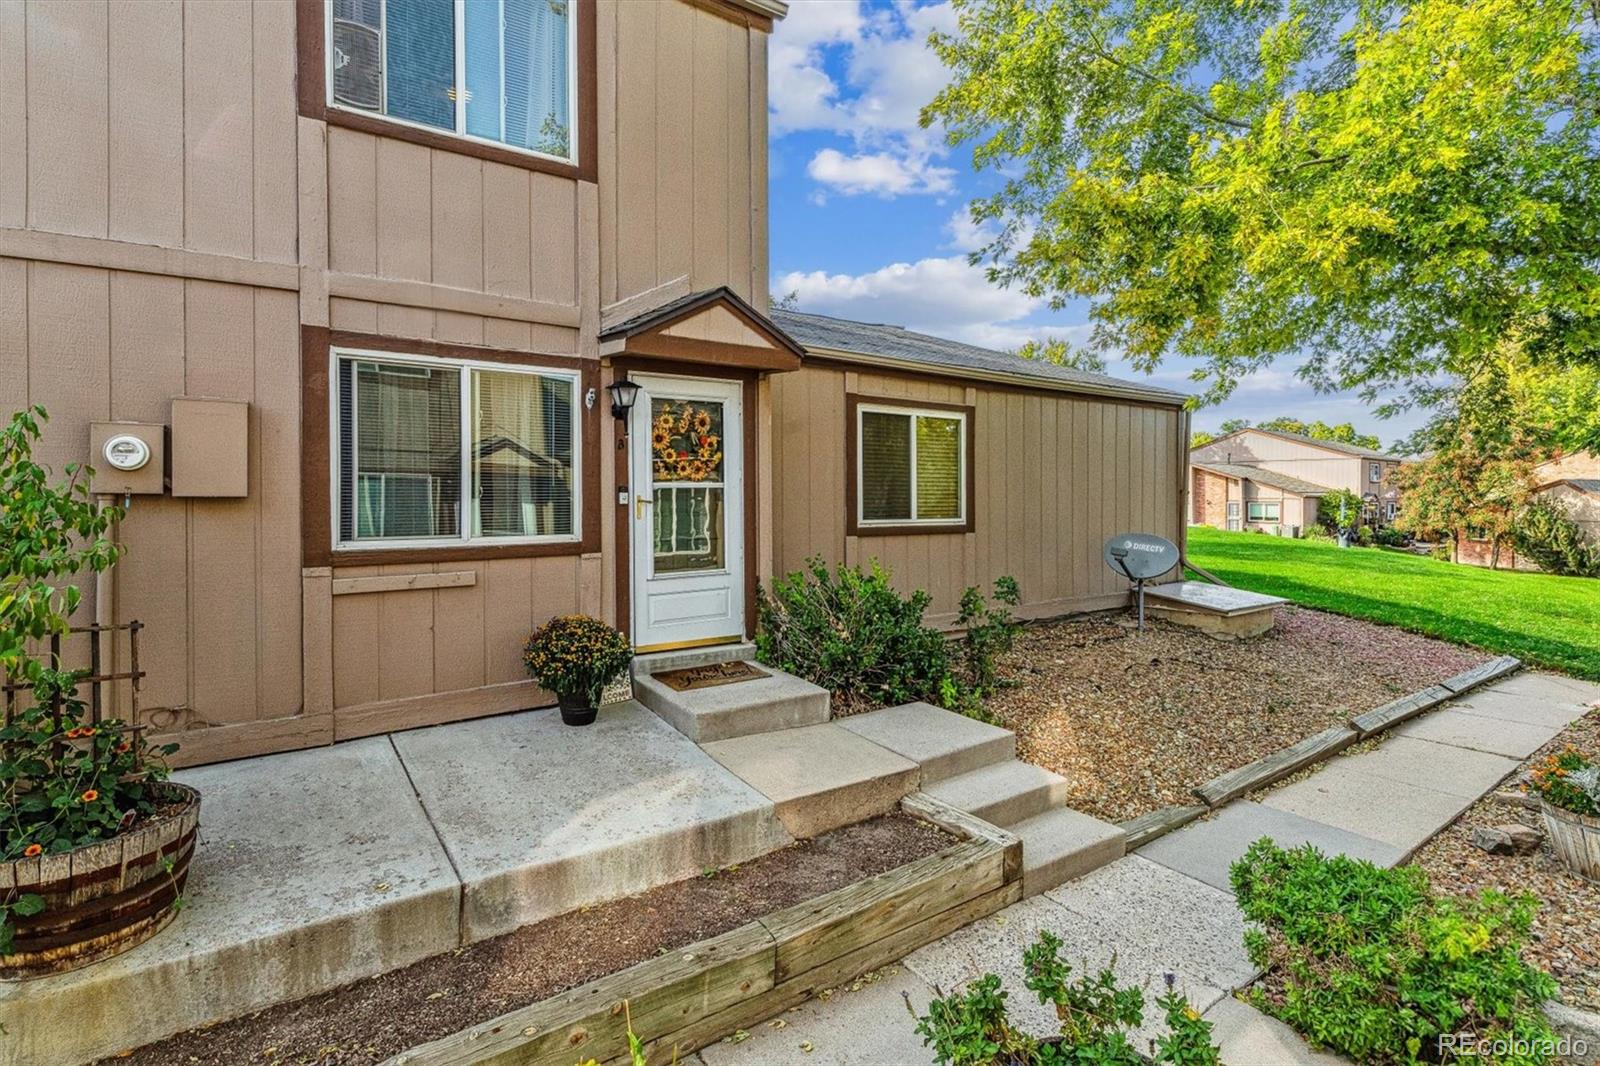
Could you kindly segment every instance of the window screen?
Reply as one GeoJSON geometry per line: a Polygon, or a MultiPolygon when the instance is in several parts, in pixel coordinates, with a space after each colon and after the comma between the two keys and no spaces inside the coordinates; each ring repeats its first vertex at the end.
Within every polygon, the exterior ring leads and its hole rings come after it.
{"type": "Polygon", "coordinates": [[[566,159],[572,158],[572,33],[570,0],[332,0],[332,34],[329,52],[331,94],[335,104],[363,109],[431,127],[566,159]],[[464,85],[456,85],[458,56],[464,85]]]}
{"type": "Polygon", "coordinates": [[[863,522],[902,522],[955,523],[964,520],[965,442],[966,422],[964,416],[906,411],[865,409],[859,410],[858,463],[859,520],[863,522]]]}
{"type": "Polygon", "coordinates": [[[553,379],[522,373],[474,371],[473,478],[477,500],[475,534],[487,537],[569,535],[573,532],[572,498],[573,389],[570,379],[553,379]]]}
{"type": "Polygon", "coordinates": [[[571,538],[577,535],[576,418],[576,381],[570,376],[484,369],[447,362],[427,366],[349,356],[337,361],[338,525],[340,543],[515,538],[571,538]],[[462,447],[463,432],[470,444],[464,472],[462,447]]]}

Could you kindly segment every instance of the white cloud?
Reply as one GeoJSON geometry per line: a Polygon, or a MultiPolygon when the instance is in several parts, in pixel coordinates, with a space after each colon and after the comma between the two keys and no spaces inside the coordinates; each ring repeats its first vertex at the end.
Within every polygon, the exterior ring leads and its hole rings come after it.
{"type": "Polygon", "coordinates": [[[953,250],[963,252],[976,252],[990,244],[999,234],[999,230],[992,220],[986,220],[980,223],[973,220],[969,206],[963,206],[951,215],[943,227],[948,238],[947,247],[953,250]]]}
{"type": "Polygon", "coordinates": [[[796,293],[798,307],[803,311],[851,319],[897,324],[915,330],[986,345],[1003,340],[1002,347],[1013,347],[1012,337],[1031,338],[1031,327],[1009,326],[1038,308],[1042,301],[990,284],[981,269],[969,265],[964,256],[926,258],[913,263],[895,263],[861,275],[792,271],[773,280],[774,293],[796,293]]]}
{"type": "MultiPolygon", "coordinates": [[[[947,71],[925,44],[930,31],[953,29],[956,16],[948,3],[919,7],[910,4],[864,9],[854,0],[809,0],[792,4],[789,17],[777,24],[769,46],[769,83],[770,129],[775,139],[792,132],[815,131],[836,134],[852,142],[855,158],[893,157],[905,171],[933,177],[906,183],[875,183],[870,190],[881,195],[938,194],[948,190],[951,172],[931,162],[945,151],[938,132],[920,129],[918,114],[947,81],[947,71]],[[838,80],[829,69],[843,71],[838,80]]],[[[841,159],[846,154],[830,148],[841,159]]]]}
{"type": "Polygon", "coordinates": [[[808,165],[807,172],[813,179],[844,195],[874,194],[887,197],[911,193],[942,193],[952,190],[954,171],[935,165],[929,159],[904,156],[883,152],[846,155],[833,148],[826,148],[817,152],[808,165]]]}

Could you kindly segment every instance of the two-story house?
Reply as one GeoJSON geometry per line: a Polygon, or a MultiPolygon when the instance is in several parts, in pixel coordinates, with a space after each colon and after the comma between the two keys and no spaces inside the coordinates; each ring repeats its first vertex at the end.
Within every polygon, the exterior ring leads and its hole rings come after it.
{"type": "MultiPolygon", "coordinates": [[[[963,587],[1015,573],[1034,615],[1122,603],[1127,584],[1098,560],[1104,537],[1135,528],[1181,538],[1187,422],[1180,395],[894,330],[768,317],[767,44],[778,0],[179,0],[0,4],[0,408],[42,403],[50,414],[41,460],[94,464],[96,494],[130,505],[117,533],[128,553],[87,589],[79,621],[141,622],[142,721],[186,763],[210,762],[549,704],[519,660],[526,633],[555,614],[581,612],[607,619],[645,650],[742,640],[753,632],[757,581],[816,552],[832,560],[882,558],[950,615],[963,587]]],[[[123,643],[105,653],[126,667],[123,643]]]]}
{"type": "Polygon", "coordinates": [[[1401,505],[1401,494],[1393,479],[1403,459],[1377,450],[1280,431],[1250,427],[1219,437],[1190,451],[1191,523],[1229,530],[1262,530],[1297,535],[1318,521],[1320,498],[1331,490],[1347,490],[1363,498],[1362,520],[1370,526],[1386,526],[1394,520],[1401,505]]]}

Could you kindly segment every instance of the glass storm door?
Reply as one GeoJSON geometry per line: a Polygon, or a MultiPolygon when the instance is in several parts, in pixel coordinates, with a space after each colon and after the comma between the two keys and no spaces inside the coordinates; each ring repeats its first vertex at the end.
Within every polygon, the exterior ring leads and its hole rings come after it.
{"type": "Polygon", "coordinates": [[[744,636],[744,501],[741,382],[636,374],[640,389],[631,414],[633,629],[635,645],[641,649],[678,647],[738,640],[744,636]]]}

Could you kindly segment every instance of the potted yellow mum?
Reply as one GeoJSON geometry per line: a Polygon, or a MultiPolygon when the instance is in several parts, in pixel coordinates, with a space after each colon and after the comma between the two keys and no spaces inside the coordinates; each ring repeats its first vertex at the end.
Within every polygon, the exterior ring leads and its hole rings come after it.
{"type": "Polygon", "coordinates": [[[523,660],[530,676],[543,687],[557,694],[564,724],[579,726],[592,723],[595,719],[600,698],[605,686],[627,669],[634,654],[628,640],[615,629],[596,619],[583,615],[558,616],[534,631],[525,645],[523,660]]]}

